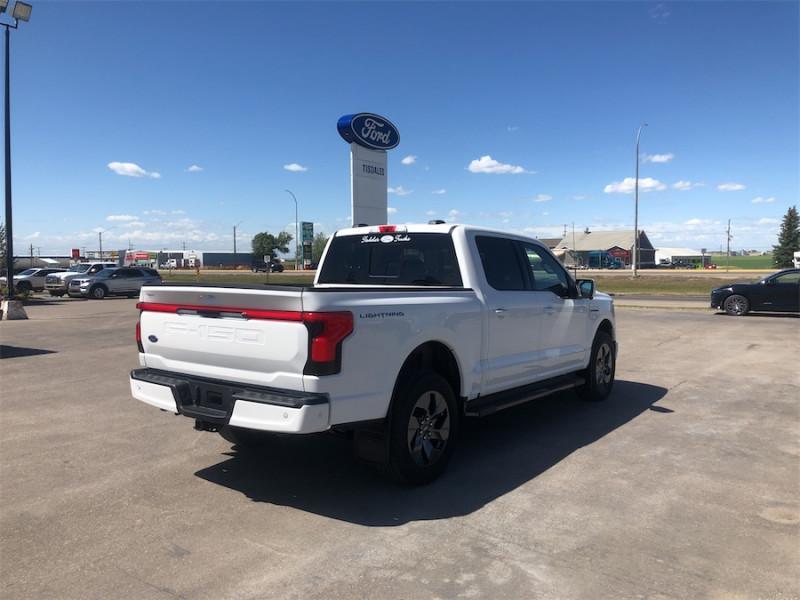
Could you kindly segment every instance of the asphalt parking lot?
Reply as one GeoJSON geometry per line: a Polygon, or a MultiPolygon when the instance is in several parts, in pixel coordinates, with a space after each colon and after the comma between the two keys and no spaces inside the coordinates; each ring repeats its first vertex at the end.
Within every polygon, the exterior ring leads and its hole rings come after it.
{"type": "Polygon", "coordinates": [[[0,322],[0,420],[0,582],[6,598],[659,598],[800,598],[800,370],[800,319],[774,316],[729,317],[701,311],[618,309],[618,338],[621,345],[615,392],[605,404],[585,404],[569,392],[470,423],[458,454],[444,478],[424,488],[398,488],[351,458],[348,441],[330,435],[274,439],[259,457],[238,456],[218,435],[193,431],[191,420],[166,414],[129,398],[127,372],[138,364],[134,340],[135,300],[111,299],[101,301],[61,300],[28,308],[30,321],[0,322]]]}

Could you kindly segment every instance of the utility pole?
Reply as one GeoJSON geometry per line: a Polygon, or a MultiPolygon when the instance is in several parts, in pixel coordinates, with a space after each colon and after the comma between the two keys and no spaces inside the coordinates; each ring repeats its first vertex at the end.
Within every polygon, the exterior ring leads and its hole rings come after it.
{"type": "Polygon", "coordinates": [[[732,238],[731,231],[731,221],[729,218],[728,222],[726,234],[727,234],[727,238],[726,261],[726,272],[729,272],[730,254],[730,243],[732,238]]]}
{"type": "Polygon", "coordinates": [[[101,230],[99,233],[98,231],[99,243],[99,258],[102,262],[103,257],[102,240],[102,236],[103,232],[101,230]]]}
{"type": "Polygon", "coordinates": [[[34,259],[33,250],[33,246],[34,245],[30,244],[30,263],[31,269],[34,265],[34,259]]]}
{"type": "Polygon", "coordinates": [[[638,224],[639,180],[639,142],[642,129],[647,126],[647,123],[642,123],[639,128],[637,133],[635,150],[636,156],[635,183],[635,211],[634,234],[632,273],[633,277],[637,277],[637,272],[639,257],[638,247],[639,243],[638,224]]]}

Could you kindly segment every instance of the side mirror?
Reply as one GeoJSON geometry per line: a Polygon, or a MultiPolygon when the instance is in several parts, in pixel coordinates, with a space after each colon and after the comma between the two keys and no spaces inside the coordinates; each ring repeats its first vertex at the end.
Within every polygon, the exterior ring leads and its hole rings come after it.
{"type": "Polygon", "coordinates": [[[579,291],[579,296],[582,298],[592,299],[594,297],[595,289],[595,282],[591,279],[578,279],[576,283],[579,291]]]}

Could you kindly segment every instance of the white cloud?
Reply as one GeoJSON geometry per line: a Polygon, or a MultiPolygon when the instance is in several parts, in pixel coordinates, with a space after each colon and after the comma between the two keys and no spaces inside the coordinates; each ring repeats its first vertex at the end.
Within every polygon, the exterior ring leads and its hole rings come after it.
{"type": "Polygon", "coordinates": [[[752,199],[752,203],[757,204],[768,203],[772,203],[776,200],[775,199],[774,197],[763,197],[759,196],[752,199]]]}
{"type": "Polygon", "coordinates": [[[519,126],[517,126],[509,125],[511,126],[507,126],[507,131],[512,133],[517,131],[520,129],[519,126]]]}
{"type": "Polygon", "coordinates": [[[400,162],[404,165],[411,165],[417,162],[417,156],[413,155],[406,155],[400,162]]]}
{"type": "Polygon", "coordinates": [[[187,168],[186,171],[191,173],[200,172],[204,170],[203,168],[198,165],[194,164],[193,164],[187,168]]]}
{"type": "Polygon", "coordinates": [[[447,190],[443,188],[441,188],[432,191],[432,194],[437,195],[443,195],[447,193],[447,190]]]}
{"type": "Polygon", "coordinates": [[[687,220],[684,224],[684,225],[691,226],[706,225],[711,224],[714,222],[710,220],[701,219],[697,218],[693,218],[689,220],[687,220]]]}
{"type": "Polygon", "coordinates": [[[154,210],[146,210],[145,209],[144,214],[150,216],[163,216],[167,214],[167,212],[162,210],[156,209],[152,209],[154,210]]]}
{"type": "Polygon", "coordinates": [[[674,157],[674,153],[665,153],[663,154],[645,154],[643,158],[643,162],[658,163],[667,163],[672,161],[674,157]]]}
{"type": "Polygon", "coordinates": [[[397,212],[397,208],[393,207],[388,207],[387,209],[387,213],[390,214],[396,214],[397,212]]]}
{"type": "Polygon", "coordinates": [[[780,223],[780,219],[768,218],[762,218],[757,221],[756,222],[757,225],[775,225],[780,223]]]}
{"type": "Polygon", "coordinates": [[[388,187],[387,192],[391,194],[395,194],[399,196],[405,196],[413,193],[413,190],[408,190],[400,186],[395,187],[388,187]]]}
{"type": "Polygon", "coordinates": [[[117,161],[108,163],[107,167],[114,172],[120,175],[134,177],[148,177],[157,179],[161,177],[160,173],[156,172],[148,172],[137,164],[125,162],[115,162],[117,161]]]}
{"type": "Polygon", "coordinates": [[[306,172],[309,168],[297,163],[290,163],[283,165],[283,169],[292,172],[306,172]]]}
{"type": "Polygon", "coordinates": [[[680,180],[672,184],[672,188],[681,191],[687,191],[692,189],[696,187],[701,187],[705,185],[705,184],[699,182],[695,182],[680,180]]]}
{"type": "Polygon", "coordinates": [[[536,202],[545,202],[549,201],[553,199],[553,196],[552,196],[548,194],[537,194],[534,198],[535,203],[536,202]]]}
{"type": "Polygon", "coordinates": [[[106,217],[106,220],[112,222],[125,222],[134,221],[138,220],[138,217],[131,215],[124,214],[120,215],[110,215],[106,217]]]}
{"type": "Polygon", "coordinates": [[[572,198],[577,201],[585,200],[590,198],[590,196],[586,195],[574,195],[572,198]]]}
{"type": "Polygon", "coordinates": [[[438,214],[437,211],[432,210],[428,210],[425,214],[428,216],[435,216],[438,214]]]}
{"type": "Polygon", "coordinates": [[[744,184],[732,182],[724,183],[717,186],[718,191],[739,191],[745,189],[746,187],[744,184]]]}
{"type": "Polygon", "coordinates": [[[459,210],[455,209],[451,209],[448,213],[448,216],[451,218],[455,218],[461,215],[461,213],[459,210]]]}
{"type": "Polygon", "coordinates": [[[28,240],[36,240],[40,238],[42,232],[36,231],[24,237],[23,239],[28,240]]]}
{"type": "Polygon", "coordinates": [[[143,222],[139,221],[133,221],[126,223],[122,226],[127,227],[134,227],[141,228],[146,226],[147,225],[143,222]]]}
{"type": "Polygon", "coordinates": [[[514,174],[529,173],[523,167],[514,165],[501,163],[494,159],[490,155],[486,155],[471,161],[467,167],[470,172],[477,173],[502,174],[514,174]]]}
{"type": "Polygon", "coordinates": [[[665,3],[659,3],[652,7],[649,12],[651,19],[658,22],[664,22],[667,20],[671,13],[669,9],[665,3]]]}
{"type": "MultiPolygon", "coordinates": [[[[613,182],[605,186],[604,193],[634,193],[635,183],[635,178],[627,177],[620,182],[613,182]]],[[[655,179],[649,178],[639,178],[639,191],[643,192],[658,191],[665,190],[667,185],[655,179]]]]}

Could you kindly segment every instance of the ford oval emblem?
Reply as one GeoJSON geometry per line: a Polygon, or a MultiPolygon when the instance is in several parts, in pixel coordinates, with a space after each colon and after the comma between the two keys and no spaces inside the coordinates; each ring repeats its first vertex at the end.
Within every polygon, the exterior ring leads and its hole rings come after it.
{"type": "Polygon", "coordinates": [[[396,147],[399,143],[399,133],[396,127],[386,118],[372,113],[359,113],[355,114],[342,116],[337,123],[337,129],[342,138],[349,143],[355,143],[368,148],[379,150],[388,150],[396,147]]]}
{"type": "Polygon", "coordinates": [[[153,343],[154,343],[158,342],[158,338],[154,335],[149,335],[148,338],[149,341],[153,343]]]}

